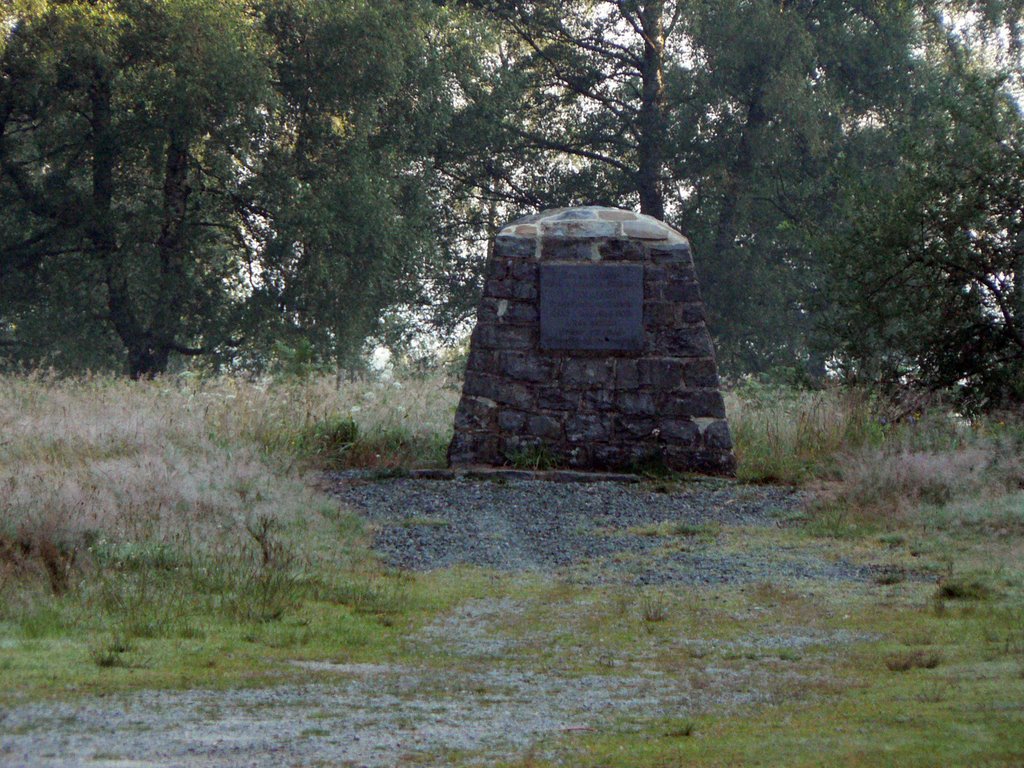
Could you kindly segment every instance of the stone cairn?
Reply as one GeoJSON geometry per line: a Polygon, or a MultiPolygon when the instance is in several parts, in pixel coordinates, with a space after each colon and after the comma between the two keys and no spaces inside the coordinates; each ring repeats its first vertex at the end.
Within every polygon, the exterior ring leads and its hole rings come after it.
{"type": "Polygon", "coordinates": [[[625,470],[659,466],[681,471],[732,474],[736,466],[713,351],[688,240],[657,219],[614,208],[587,207],[547,211],[521,219],[503,228],[496,237],[470,346],[464,385],[448,455],[450,466],[553,465],[596,470],[625,470]]]}

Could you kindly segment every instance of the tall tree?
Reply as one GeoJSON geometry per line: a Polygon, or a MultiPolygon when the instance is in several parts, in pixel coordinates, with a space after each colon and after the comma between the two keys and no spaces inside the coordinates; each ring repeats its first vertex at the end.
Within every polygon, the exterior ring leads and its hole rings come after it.
{"type": "Polygon", "coordinates": [[[309,341],[322,358],[343,362],[359,352],[367,336],[382,331],[381,316],[390,307],[418,299],[423,265],[435,256],[429,187],[434,133],[449,113],[447,38],[439,40],[443,13],[426,2],[368,3],[355,0],[64,0],[27,6],[11,18],[0,64],[0,196],[5,204],[0,221],[0,331],[6,358],[74,366],[108,364],[123,350],[133,377],[160,373],[174,355],[208,355],[240,365],[264,365],[273,339],[309,341]]]}
{"type": "Polygon", "coordinates": [[[900,120],[876,129],[880,136],[865,137],[843,201],[845,223],[825,249],[833,270],[830,321],[832,335],[840,342],[838,360],[850,376],[895,387],[910,385],[957,390],[967,405],[977,408],[1024,403],[1024,176],[1024,116],[1005,86],[1007,80],[961,50],[953,67],[941,69],[906,95],[906,107],[900,120]],[[899,157],[896,163],[888,162],[878,143],[899,157]]]}
{"type": "Polygon", "coordinates": [[[55,2],[17,19],[4,50],[0,88],[0,194],[10,215],[2,221],[0,261],[2,280],[0,318],[31,361],[57,363],[82,357],[67,339],[94,339],[85,349],[115,351],[117,339],[126,351],[128,371],[135,377],[165,370],[170,354],[198,355],[224,339],[221,318],[237,275],[235,234],[226,215],[234,180],[208,171],[239,163],[261,133],[269,79],[260,40],[241,4],[198,0],[156,3],[125,0],[118,2],[55,2]]]}

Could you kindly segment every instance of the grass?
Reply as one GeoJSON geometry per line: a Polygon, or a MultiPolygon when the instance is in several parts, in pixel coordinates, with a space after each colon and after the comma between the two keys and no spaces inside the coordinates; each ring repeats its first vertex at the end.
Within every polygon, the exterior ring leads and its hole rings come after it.
{"type": "MultiPolygon", "coordinates": [[[[872,569],[875,579],[851,582],[793,576],[759,584],[598,586],[460,568],[420,575],[388,571],[369,552],[365,524],[316,490],[307,473],[323,467],[367,467],[385,474],[442,462],[457,394],[455,383],[436,377],[397,382],[174,380],[132,383],[96,378],[62,381],[40,377],[0,378],[0,704],[142,688],[231,688],[316,680],[319,673],[294,661],[411,663],[455,674],[496,666],[550,675],[631,675],[670,682],[679,697],[592,730],[557,733],[507,766],[853,766],[1020,765],[1024,752],[1024,499],[1020,429],[991,419],[967,422],[940,410],[893,423],[882,405],[859,392],[741,389],[729,395],[729,411],[744,481],[799,483],[809,495],[804,514],[775,527],[742,527],[671,522],[633,529],[632,534],[662,538],[657,547],[686,547],[710,556],[784,559],[795,553],[872,569]],[[501,640],[476,657],[438,642],[414,642],[421,628],[471,598],[495,598],[516,606],[468,629],[501,640]]],[[[430,528],[443,521],[409,514],[405,526],[430,528]]],[[[543,464],[543,456],[527,455],[523,465],[543,464]]]]}
{"type": "MultiPolygon", "coordinates": [[[[232,379],[208,381],[186,378],[134,383],[105,378],[62,380],[36,376],[0,377],[0,639],[20,649],[3,675],[0,698],[70,686],[93,690],[126,686],[239,682],[274,678],[281,670],[256,673],[268,653],[380,655],[399,641],[400,627],[446,604],[432,588],[383,571],[367,548],[363,522],[314,489],[305,474],[321,467],[367,466],[382,469],[411,460],[437,463],[443,455],[444,431],[454,409],[454,392],[444,380],[346,383],[338,390],[325,379],[256,383],[232,379]],[[51,659],[63,671],[59,685],[47,670],[51,659]]],[[[443,590],[455,601],[479,586],[468,577],[458,590],[443,590]]]]}

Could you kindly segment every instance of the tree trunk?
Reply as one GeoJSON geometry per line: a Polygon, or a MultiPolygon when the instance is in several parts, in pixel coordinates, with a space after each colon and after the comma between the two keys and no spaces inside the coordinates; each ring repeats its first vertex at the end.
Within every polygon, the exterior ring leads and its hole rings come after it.
{"type": "Polygon", "coordinates": [[[637,183],[642,213],[661,219],[665,216],[664,201],[662,188],[663,150],[665,139],[664,94],[664,68],[665,38],[663,17],[664,11],[664,0],[655,0],[644,5],[639,16],[644,39],[644,50],[641,69],[642,83],[641,103],[638,118],[638,160],[637,183]]]}
{"type": "Polygon", "coordinates": [[[166,156],[163,192],[163,221],[157,242],[160,264],[157,303],[151,322],[150,335],[153,341],[153,364],[159,366],[153,373],[162,373],[166,368],[169,352],[177,347],[181,323],[182,305],[186,298],[187,281],[184,259],[187,205],[191,190],[188,179],[189,169],[188,144],[173,128],[169,134],[166,156]]]}
{"type": "Polygon", "coordinates": [[[761,94],[759,90],[752,95],[747,107],[747,118],[742,131],[736,157],[730,167],[724,191],[711,257],[717,264],[729,258],[734,247],[739,225],[739,204],[747,182],[753,169],[753,149],[752,142],[753,134],[767,123],[768,116],[761,102],[761,94]]]}
{"type": "Polygon", "coordinates": [[[129,374],[136,379],[151,373],[152,363],[147,334],[139,321],[131,297],[127,277],[121,263],[122,258],[115,234],[112,209],[114,190],[113,174],[117,150],[113,133],[111,111],[111,88],[108,72],[98,67],[89,91],[92,150],[91,174],[92,180],[90,220],[86,228],[94,249],[104,265],[109,319],[127,351],[129,374]]]}

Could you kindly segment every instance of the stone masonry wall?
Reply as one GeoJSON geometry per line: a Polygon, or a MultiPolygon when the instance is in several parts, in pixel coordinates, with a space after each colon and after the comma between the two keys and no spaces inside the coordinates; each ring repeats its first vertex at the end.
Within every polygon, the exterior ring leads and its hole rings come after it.
{"type": "Polygon", "coordinates": [[[501,465],[515,462],[517,457],[546,456],[563,465],[581,469],[630,469],[653,461],[677,470],[731,475],[736,465],[711,342],[689,244],[683,236],[657,220],[622,210],[591,207],[551,211],[522,219],[502,230],[496,238],[477,317],[449,457],[451,465],[501,465]],[[632,351],[549,350],[540,348],[540,266],[544,263],[582,264],[631,263],[643,265],[643,349],[632,351]]]}

